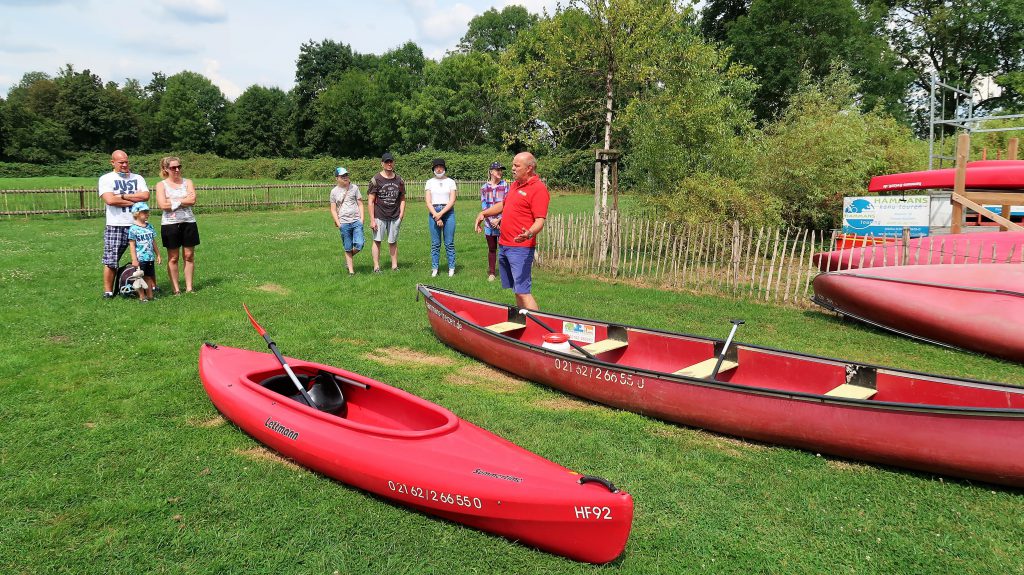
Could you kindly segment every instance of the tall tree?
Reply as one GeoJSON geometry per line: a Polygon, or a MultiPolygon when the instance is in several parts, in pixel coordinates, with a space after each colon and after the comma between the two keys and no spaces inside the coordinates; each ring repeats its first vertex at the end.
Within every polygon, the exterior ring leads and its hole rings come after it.
{"type": "Polygon", "coordinates": [[[278,88],[269,88],[253,85],[246,89],[229,108],[226,115],[225,128],[218,136],[218,147],[226,156],[238,158],[265,157],[288,157],[295,153],[294,122],[295,105],[290,95],[278,88]]]}
{"type": "Polygon", "coordinates": [[[216,136],[223,127],[227,101],[220,89],[204,76],[194,72],[184,71],[167,78],[166,89],[161,98],[160,105],[155,118],[159,129],[164,130],[169,137],[169,145],[171,149],[184,151],[207,152],[214,152],[216,136]]]}
{"type": "MultiPolygon", "coordinates": [[[[931,73],[936,73],[941,81],[970,91],[980,78],[991,77],[1007,88],[1002,95],[990,95],[979,102],[981,108],[991,111],[1000,107],[1024,105],[1021,91],[1015,88],[1015,78],[1024,68],[1024,2],[1016,0],[889,0],[890,7],[886,15],[887,28],[891,31],[893,45],[908,69],[913,72],[915,86],[925,93],[929,90],[931,73]]],[[[953,94],[947,93],[946,109],[955,109],[960,102],[953,94]]]]}
{"type": "Polygon", "coordinates": [[[370,108],[367,104],[372,88],[369,74],[361,70],[351,69],[346,72],[333,84],[320,94],[315,102],[315,122],[307,136],[312,145],[318,152],[337,157],[357,157],[373,155],[378,151],[369,138],[368,121],[370,108]]]}
{"type": "Polygon", "coordinates": [[[293,92],[297,108],[296,121],[296,128],[299,146],[308,146],[307,133],[315,122],[313,103],[317,97],[331,85],[347,70],[355,64],[356,56],[349,45],[326,39],[320,42],[310,41],[301,45],[299,55],[296,62],[295,85],[293,92]]]}
{"type": "Polygon", "coordinates": [[[814,79],[824,78],[834,64],[845,65],[859,81],[863,106],[870,109],[883,100],[890,112],[900,113],[911,78],[898,72],[898,60],[883,35],[875,33],[880,24],[870,18],[875,12],[858,10],[851,0],[753,0],[745,16],[740,17],[728,27],[728,40],[734,48],[734,59],[755,66],[761,83],[754,101],[754,109],[758,119],[767,120],[777,116],[784,108],[789,97],[798,87],[802,73],[807,70],[814,79]]]}
{"type": "Polygon", "coordinates": [[[423,85],[426,60],[419,46],[412,42],[408,42],[397,48],[386,52],[379,57],[374,68],[370,73],[370,88],[366,98],[367,108],[365,116],[367,123],[367,136],[376,154],[390,148],[405,149],[400,133],[401,111],[402,104],[411,98],[423,85]]]}
{"type": "Polygon", "coordinates": [[[496,55],[502,52],[513,43],[519,33],[532,27],[537,23],[538,17],[522,6],[510,5],[499,12],[495,8],[491,8],[470,20],[467,31],[460,41],[459,50],[463,52],[483,52],[496,55]]]}
{"type": "MultiPolygon", "coordinates": [[[[606,149],[621,145],[621,130],[616,118],[618,107],[658,85],[666,67],[672,66],[680,56],[669,49],[679,36],[692,37],[689,9],[675,0],[571,0],[568,7],[557,9],[555,15],[539,22],[530,32],[521,34],[514,45],[502,57],[502,84],[512,91],[532,100],[539,120],[550,126],[557,145],[576,147],[600,146],[606,149]]],[[[595,222],[602,231],[600,258],[606,253],[607,238],[609,174],[606,164],[599,186],[595,186],[595,222]]]]}
{"type": "Polygon", "coordinates": [[[708,0],[701,9],[700,26],[700,32],[706,40],[723,43],[728,41],[728,29],[735,20],[747,14],[752,0],[708,0]]]}
{"type": "Polygon", "coordinates": [[[111,82],[105,85],[99,77],[88,70],[76,72],[70,64],[62,69],[56,80],[59,89],[55,111],[56,119],[62,123],[70,136],[72,149],[88,151],[109,151],[117,148],[132,147],[137,144],[139,136],[139,121],[136,109],[125,95],[121,93],[116,84],[111,82]]]}
{"type": "Polygon", "coordinates": [[[40,72],[30,72],[25,74],[20,82],[9,90],[3,118],[7,133],[4,151],[5,156],[17,161],[45,163],[62,158],[70,147],[71,141],[66,129],[55,117],[59,92],[59,86],[47,74],[40,72]]]}

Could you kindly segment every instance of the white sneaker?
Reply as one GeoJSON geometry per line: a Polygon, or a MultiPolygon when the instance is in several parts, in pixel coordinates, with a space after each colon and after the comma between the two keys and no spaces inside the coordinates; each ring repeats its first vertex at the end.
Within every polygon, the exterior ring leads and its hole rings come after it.
{"type": "Polygon", "coordinates": [[[434,268],[431,273],[431,277],[436,277],[438,272],[438,269],[434,268]]]}
{"type": "Polygon", "coordinates": [[[489,274],[487,280],[487,281],[491,282],[495,281],[495,275],[493,274],[489,274]]]}
{"type": "Polygon", "coordinates": [[[450,268],[448,271],[448,276],[451,277],[455,275],[455,270],[454,268],[450,268]]]}

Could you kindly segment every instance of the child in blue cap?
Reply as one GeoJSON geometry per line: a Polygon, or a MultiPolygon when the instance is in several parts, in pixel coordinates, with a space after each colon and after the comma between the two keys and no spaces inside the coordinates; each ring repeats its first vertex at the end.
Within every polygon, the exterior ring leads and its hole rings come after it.
{"type": "Polygon", "coordinates": [[[142,270],[147,288],[138,290],[140,302],[145,302],[153,299],[153,290],[155,286],[155,271],[154,258],[157,264],[162,262],[156,240],[155,229],[148,223],[150,208],[146,202],[137,202],[131,207],[134,223],[129,227],[128,236],[132,265],[142,270]]]}

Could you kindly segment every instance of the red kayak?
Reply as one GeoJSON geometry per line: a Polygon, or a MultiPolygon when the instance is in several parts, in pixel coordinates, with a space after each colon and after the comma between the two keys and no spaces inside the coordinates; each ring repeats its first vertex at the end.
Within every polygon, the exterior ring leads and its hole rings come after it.
{"type": "Polygon", "coordinates": [[[829,309],[883,328],[931,342],[984,353],[1024,363],[1024,264],[954,264],[950,265],[908,266],[851,270],[821,274],[814,279],[815,302],[829,309]]]}
{"type": "Polygon", "coordinates": [[[782,444],[854,459],[997,483],[1024,487],[1024,387],[931,375],[808,355],[715,339],[610,323],[545,312],[532,312],[526,317],[515,307],[494,303],[427,286],[419,286],[432,330],[442,342],[474,358],[519,376],[592,401],[675,422],[765,442],[782,444]],[[549,332],[531,317],[570,337],[583,351],[544,348],[543,336],[549,332]]]}
{"type": "Polygon", "coordinates": [[[499,535],[556,554],[591,563],[607,563],[622,554],[632,525],[633,507],[631,496],[602,479],[578,474],[515,445],[460,418],[444,408],[386,384],[338,368],[292,359],[287,361],[320,410],[304,404],[295,386],[273,355],[205,343],[199,354],[200,378],[213,404],[224,416],[261,443],[304,466],[335,479],[421,511],[499,535]]]}
{"type": "MultiPolygon", "coordinates": [[[[979,164],[968,165],[966,172],[966,189],[977,189],[1024,190],[1024,164],[1010,161],[985,161],[979,164]]],[[[956,168],[948,168],[877,176],[870,179],[868,192],[876,192],[927,189],[952,189],[954,185],[956,168]]]]}
{"type": "MultiPolygon", "coordinates": [[[[907,265],[923,265],[965,263],[1021,263],[1024,259],[1024,232],[983,232],[932,236],[911,239],[907,244],[907,265]]],[[[904,252],[902,238],[886,244],[858,246],[815,254],[812,259],[821,272],[849,269],[856,269],[902,265],[904,252]]]]}

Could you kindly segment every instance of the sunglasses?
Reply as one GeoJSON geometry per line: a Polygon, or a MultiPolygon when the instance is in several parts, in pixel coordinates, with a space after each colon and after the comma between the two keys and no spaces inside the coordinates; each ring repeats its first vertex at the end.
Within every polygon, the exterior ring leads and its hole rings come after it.
{"type": "Polygon", "coordinates": [[[168,166],[169,171],[170,170],[179,171],[183,168],[182,167],[181,165],[177,165],[173,166],[168,166]]]}

